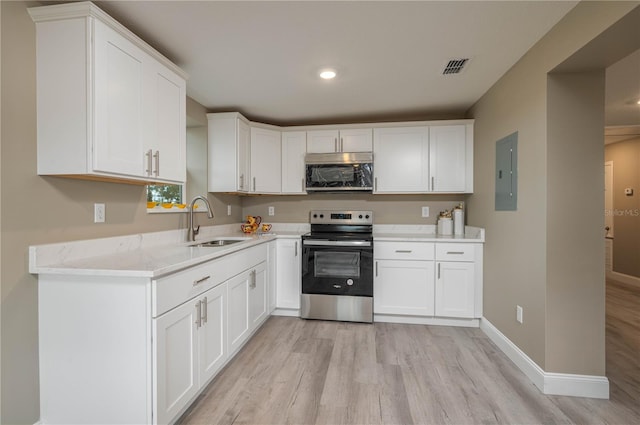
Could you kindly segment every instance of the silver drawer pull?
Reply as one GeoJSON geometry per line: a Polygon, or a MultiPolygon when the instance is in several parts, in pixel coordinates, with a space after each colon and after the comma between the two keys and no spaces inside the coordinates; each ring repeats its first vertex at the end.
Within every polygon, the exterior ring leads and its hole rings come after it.
{"type": "Polygon", "coordinates": [[[397,250],[394,252],[399,253],[412,253],[412,250],[397,250]]]}
{"type": "Polygon", "coordinates": [[[196,286],[206,281],[212,277],[209,275],[207,276],[206,276],[194,281],[193,284],[193,286],[196,286]]]}
{"type": "Polygon", "coordinates": [[[450,255],[448,254],[461,255],[465,253],[462,251],[447,251],[447,253],[445,254],[450,255]]]}

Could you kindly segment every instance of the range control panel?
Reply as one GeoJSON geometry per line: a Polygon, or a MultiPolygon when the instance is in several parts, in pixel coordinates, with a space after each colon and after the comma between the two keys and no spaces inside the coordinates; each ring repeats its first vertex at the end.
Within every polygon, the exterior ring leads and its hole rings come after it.
{"type": "Polygon", "coordinates": [[[338,224],[361,225],[373,225],[373,211],[353,210],[314,210],[310,212],[310,224],[338,224]]]}

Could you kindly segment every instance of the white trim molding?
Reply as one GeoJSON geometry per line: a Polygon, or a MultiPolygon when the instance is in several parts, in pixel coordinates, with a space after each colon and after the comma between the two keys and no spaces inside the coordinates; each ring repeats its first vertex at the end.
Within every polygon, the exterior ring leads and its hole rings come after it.
{"type": "Polygon", "coordinates": [[[640,278],[633,276],[613,271],[607,273],[607,278],[613,280],[630,285],[640,288],[640,278]]]}
{"type": "Polygon", "coordinates": [[[609,381],[606,376],[578,375],[546,372],[494,326],[490,321],[483,317],[480,322],[480,328],[500,349],[534,384],[543,394],[609,399],[609,381]]]}

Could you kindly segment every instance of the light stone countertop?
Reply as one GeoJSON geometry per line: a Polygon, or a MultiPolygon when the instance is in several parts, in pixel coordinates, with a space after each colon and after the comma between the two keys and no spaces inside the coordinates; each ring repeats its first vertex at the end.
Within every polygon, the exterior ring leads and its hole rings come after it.
{"type": "MultiPolygon", "coordinates": [[[[239,231],[239,225],[224,225],[203,227],[195,242],[203,242],[218,238],[247,238],[241,242],[219,247],[200,247],[186,242],[186,229],[134,235],[33,246],[29,247],[29,271],[34,274],[45,274],[156,278],[248,248],[280,238],[298,238],[310,230],[308,223],[281,224],[275,223],[269,233],[247,236],[239,231]]],[[[466,226],[464,236],[450,236],[436,235],[434,225],[374,225],[374,241],[464,242],[469,243],[484,243],[484,229],[466,226]]]]}

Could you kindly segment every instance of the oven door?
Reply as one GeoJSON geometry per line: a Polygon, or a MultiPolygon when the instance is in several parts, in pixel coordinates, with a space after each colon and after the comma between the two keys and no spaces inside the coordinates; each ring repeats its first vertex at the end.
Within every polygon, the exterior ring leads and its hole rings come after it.
{"type": "Polygon", "coordinates": [[[302,250],[302,294],[345,295],[373,297],[373,245],[371,241],[339,241],[304,239],[302,250]]]}

